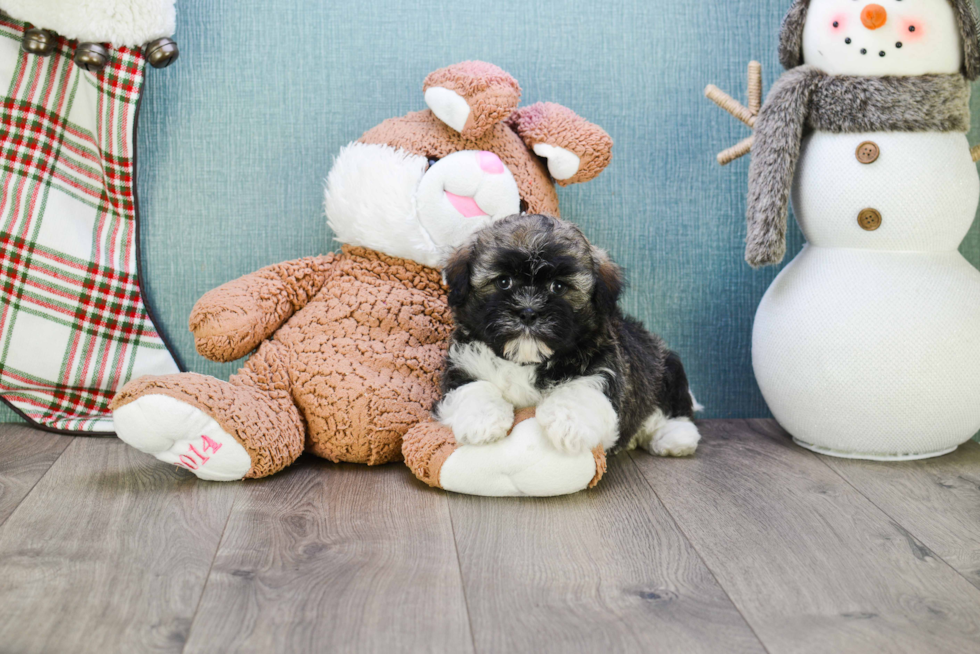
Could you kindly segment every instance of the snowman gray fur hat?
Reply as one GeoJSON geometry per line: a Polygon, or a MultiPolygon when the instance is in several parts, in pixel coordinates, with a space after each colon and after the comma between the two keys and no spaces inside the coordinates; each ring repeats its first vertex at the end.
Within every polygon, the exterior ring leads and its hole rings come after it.
{"type": "MultiPolygon", "coordinates": [[[[980,77],[980,14],[974,0],[948,0],[953,8],[962,38],[964,50],[963,57],[963,75],[972,82],[980,77]]],[[[787,70],[800,66],[803,62],[803,32],[811,0],[796,0],[783,21],[780,35],[779,52],[780,61],[787,70]]]]}

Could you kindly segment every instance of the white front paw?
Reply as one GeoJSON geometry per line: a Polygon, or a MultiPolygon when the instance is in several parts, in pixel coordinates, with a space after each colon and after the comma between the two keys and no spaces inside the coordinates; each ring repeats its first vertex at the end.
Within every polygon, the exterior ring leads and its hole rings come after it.
{"type": "Polygon", "coordinates": [[[504,399],[499,390],[489,382],[474,382],[459,388],[447,395],[438,408],[438,419],[445,425],[452,429],[457,443],[461,445],[481,445],[497,441],[507,436],[513,426],[514,418],[514,407],[504,399]]]}
{"type": "Polygon", "coordinates": [[[513,407],[502,400],[500,403],[492,403],[481,406],[473,406],[469,415],[452,428],[458,445],[482,445],[497,441],[507,436],[513,424],[514,418],[513,407]]]}
{"type": "Polygon", "coordinates": [[[611,403],[601,390],[604,384],[600,377],[583,377],[567,383],[553,390],[537,409],[537,418],[547,438],[558,451],[574,454],[590,451],[601,445],[605,450],[615,445],[618,435],[618,417],[611,403]]]}
{"type": "Polygon", "coordinates": [[[561,452],[569,454],[577,454],[590,451],[600,444],[602,440],[601,435],[597,429],[591,429],[582,415],[559,404],[545,401],[538,409],[536,416],[545,436],[554,447],[561,452]]]}

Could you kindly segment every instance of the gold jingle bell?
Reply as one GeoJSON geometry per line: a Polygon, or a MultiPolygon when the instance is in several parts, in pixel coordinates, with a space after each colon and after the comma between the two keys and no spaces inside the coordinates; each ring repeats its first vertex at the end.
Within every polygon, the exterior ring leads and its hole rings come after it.
{"type": "Polygon", "coordinates": [[[77,65],[85,70],[92,72],[97,72],[103,69],[109,61],[110,56],[108,50],[102,45],[95,43],[80,43],[77,47],[75,52],[74,61],[77,65]]]}
{"type": "Polygon", "coordinates": [[[146,44],[144,48],[144,54],[148,62],[152,67],[160,69],[167,67],[176,61],[179,56],[179,49],[175,41],[169,38],[164,37],[152,41],[146,44]]]}
{"type": "Polygon", "coordinates": [[[56,33],[50,30],[38,28],[32,28],[25,31],[21,46],[22,50],[30,54],[45,57],[53,53],[57,45],[57,37],[56,33]]]}

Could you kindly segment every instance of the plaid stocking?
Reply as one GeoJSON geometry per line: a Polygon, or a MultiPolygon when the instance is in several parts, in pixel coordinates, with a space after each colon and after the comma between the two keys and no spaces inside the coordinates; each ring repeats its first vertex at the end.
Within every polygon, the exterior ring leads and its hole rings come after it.
{"type": "Polygon", "coordinates": [[[178,365],[155,326],[141,296],[138,265],[138,216],[135,192],[135,129],[145,61],[139,50],[112,47],[110,64],[99,73],[85,72],[72,62],[72,43],[60,38],[56,53],[43,58],[19,50],[26,24],[0,15],[0,397],[39,427],[74,432],[112,432],[112,420],[107,405],[121,385],[141,375],[177,373],[178,365]]]}

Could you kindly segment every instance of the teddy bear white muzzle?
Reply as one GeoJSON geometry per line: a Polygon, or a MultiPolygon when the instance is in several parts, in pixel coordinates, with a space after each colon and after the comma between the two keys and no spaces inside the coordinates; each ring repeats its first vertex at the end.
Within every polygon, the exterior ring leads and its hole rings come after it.
{"type": "Polygon", "coordinates": [[[442,247],[454,247],[463,243],[468,236],[491,222],[520,212],[520,195],[514,177],[496,154],[485,151],[466,150],[454,153],[434,163],[422,178],[417,195],[419,220],[435,243],[442,247]]]}

